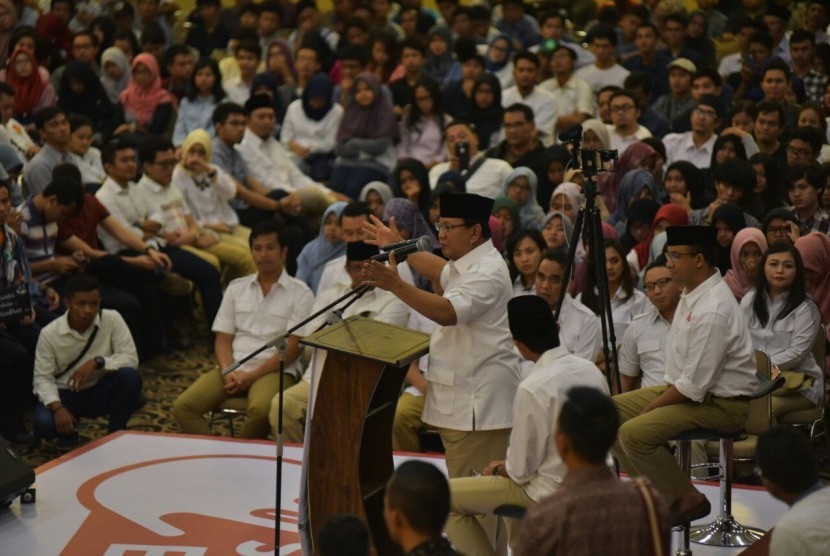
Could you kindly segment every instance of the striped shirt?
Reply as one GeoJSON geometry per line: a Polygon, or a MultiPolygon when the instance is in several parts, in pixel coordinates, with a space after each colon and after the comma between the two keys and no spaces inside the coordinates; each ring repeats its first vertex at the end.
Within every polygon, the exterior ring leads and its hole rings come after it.
{"type": "MultiPolygon", "coordinates": [[[[55,247],[57,243],[71,237],[71,234],[60,233],[57,222],[47,222],[45,216],[39,212],[34,203],[34,197],[29,197],[20,208],[24,220],[21,225],[20,236],[24,244],[29,263],[33,264],[54,259],[55,255],[55,247]]],[[[39,274],[35,274],[35,278],[42,283],[48,283],[60,277],[56,272],[48,271],[39,274]]]]}

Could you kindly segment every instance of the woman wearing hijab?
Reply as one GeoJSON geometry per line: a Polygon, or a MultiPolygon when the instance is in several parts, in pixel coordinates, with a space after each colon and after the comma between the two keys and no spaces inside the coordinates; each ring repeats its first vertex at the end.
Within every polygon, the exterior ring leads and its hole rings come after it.
{"type": "Polygon", "coordinates": [[[115,135],[126,132],[135,133],[147,133],[157,135],[161,135],[169,128],[175,113],[177,102],[176,97],[162,86],[158,63],[153,55],[147,53],[143,53],[136,56],[132,62],[130,83],[119,97],[125,112],[125,120],[130,123],[123,125],[116,129],[115,135]]]}
{"type": "Polygon", "coordinates": [[[58,105],[68,114],[82,114],[94,122],[93,133],[93,143],[102,144],[108,141],[113,132],[123,121],[123,112],[120,106],[111,103],[99,79],[90,65],[80,61],[73,61],[67,64],[61,79],[58,101],[58,105]]]}
{"type": "Polygon", "coordinates": [[[100,80],[105,90],[110,101],[115,104],[119,102],[120,95],[126,89],[129,84],[131,75],[131,70],[129,60],[127,56],[120,48],[114,46],[108,48],[102,53],[101,60],[101,68],[102,68],[100,80]]]}
{"type": "Polygon", "coordinates": [[[730,253],[731,267],[724,276],[724,280],[735,296],[739,303],[749,290],[756,286],[759,272],[763,272],[760,263],[768,247],[766,239],[762,231],[756,228],[744,228],[736,234],[732,244],[730,253]]]}
{"type": "Polygon", "coordinates": [[[404,158],[399,161],[392,174],[393,191],[396,197],[406,198],[418,207],[425,219],[429,220],[430,193],[431,193],[427,169],[421,161],[413,158],[404,158]]]}
{"type": "Polygon", "coordinates": [[[707,207],[705,188],[705,177],[703,172],[689,161],[678,161],[671,164],[665,173],[664,190],[668,196],[668,202],[681,207],[688,212],[707,207]]]}
{"type": "Polygon", "coordinates": [[[582,148],[601,149],[610,149],[610,136],[607,125],[598,119],[592,118],[586,120],[581,124],[583,128],[582,148]]]}
{"type": "Polygon", "coordinates": [[[266,71],[255,75],[251,82],[250,96],[261,94],[270,98],[277,117],[277,121],[281,121],[284,116],[285,110],[280,93],[279,79],[276,74],[266,71]]]}
{"type": "Polygon", "coordinates": [[[616,206],[616,212],[609,218],[608,223],[616,227],[618,236],[624,235],[631,205],[636,199],[649,198],[656,201],[658,198],[658,193],[656,184],[651,173],[646,170],[635,169],[628,172],[621,181],[616,206]]]}
{"type": "Polygon", "coordinates": [[[472,91],[472,109],[469,113],[461,114],[460,118],[472,124],[479,141],[479,150],[485,150],[496,143],[502,128],[504,110],[502,106],[501,97],[502,88],[498,78],[490,73],[485,73],[474,85],[472,91]]]}
{"type": "MultiPolygon", "coordinates": [[[[563,213],[558,211],[552,211],[546,215],[543,221],[542,234],[546,244],[547,248],[554,252],[566,255],[568,254],[573,234],[573,225],[569,218],[563,213]]],[[[577,258],[576,263],[580,262],[579,256],[577,258]]]]}
{"type": "Polygon", "coordinates": [[[529,168],[521,166],[514,169],[505,179],[503,184],[502,195],[507,197],[514,201],[518,207],[520,220],[519,228],[541,230],[545,212],[538,203],[536,198],[537,186],[537,178],[535,173],[529,168]]]}
{"type": "Polygon", "coordinates": [[[498,80],[501,86],[501,90],[507,89],[515,84],[513,73],[513,51],[512,42],[508,35],[502,33],[495,36],[490,40],[485,56],[486,69],[489,74],[493,74],[498,80]]]}
{"type": "Polygon", "coordinates": [[[34,114],[42,108],[54,105],[56,98],[55,90],[48,78],[44,78],[37,60],[33,52],[23,47],[18,46],[10,57],[5,80],[15,91],[13,110],[13,117],[24,125],[33,121],[34,114]]]}
{"type": "MultiPolygon", "coordinates": [[[[652,250],[652,244],[656,236],[664,232],[667,227],[672,226],[683,226],[688,225],[688,214],[686,210],[679,206],[674,204],[667,204],[658,208],[657,212],[653,216],[650,233],[645,239],[636,244],[626,257],[633,271],[640,274],[654,258],[651,256],[652,250]]],[[[658,253],[662,250],[662,246],[658,253]]]]}
{"type": "Polygon", "coordinates": [[[521,229],[521,221],[517,204],[511,198],[504,196],[498,196],[494,201],[493,207],[491,211],[491,215],[497,218],[501,224],[502,237],[505,243],[509,244],[513,238],[521,229]]]}
{"type": "Polygon", "coordinates": [[[399,137],[399,127],[392,107],[382,93],[380,82],[374,74],[363,72],[356,77],[354,99],[344,110],[344,114],[337,132],[335,152],[337,156],[331,181],[331,188],[351,198],[356,198],[364,185],[373,180],[387,182],[390,174],[396,163],[396,157],[394,143],[399,137]]]}
{"type": "Polygon", "coordinates": [[[581,189],[578,185],[572,182],[563,182],[557,186],[552,195],[549,209],[552,211],[559,211],[565,214],[571,221],[575,223],[578,212],[585,202],[581,189]]]}
{"type": "Polygon", "coordinates": [[[383,220],[384,209],[385,205],[392,199],[393,195],[391,188],[385,183],[378,181],[372,181],[364,186],[359,196],[358,200],[365,203],[374,216],[383,220]]]}
{"type": "MultiPolygon", "coordinates": [[[[638,141],[627,148],[620,159],[616,172],[600,174],[602,179],[598,179],[598,191],[602,196],[609,210],[613,213],[619,209],[619,199],[622,182],[631,171],[638,170],[648,170],[649,174],[653,162],[656,158],[656,152],[651,146],[638,141]]],[[[652,174],[649,182],[654,185],[653,190],[653,198],[658,199],[656,183],[652,174]]],[[[617,222],[609,222],[615,224],[617,222]]]]}
{"type": "Polygon", "coordinates": [[[555,145],[548,148],[544,151],[542,166],[544,173],[538,176],[539,182],[537,188],[536,198],[540,206],[545,207],[549,207],[553,192],[556,187],[564,181],[565,172],[571,160],[571,154],[568,148],[564,145],[555,145]]]}
{"type": "Polygon", "coordinates": [[[333,84],[325,73],[316,73],[309,81],[300,98],[289,105],[281,127],[280,140],[283,146],[290,152],[291,158],[300,169],[316,181],[328,180],[331,174],[334,157],[335,137],[344,113],[343,106],[332,102],[333,84]]]}
{"type": "Polygon", "coordinates": [[[454,59],[452,36],[448,27],[442,26],[435,26],[427,35],[426,39],[425,62],[423,68],[424,73],[430,77],[442,87],[450,81],[460,78],[460,63],[454,59]]]}
{"type": "Polygon", "coordinates": [[[746,228],[747,224],[744,214],[736,204],[732,203],[725,203],[718,208],[714,213],[712,220],[712,225],[717,229],[716,265],[722,276],[725,275],[731,267],[731,249],[735,237],[742,229],[746,228]]]}
{"type": "MultiPolygon", "coordinates": [[[[389,223],[393,218],[396,226],[404,240],[421,238],[425,236],[429,238],[431,243],[429,250],[433,251],[439,247],[434,228],[430,227],[416,205],[406,199],[398,198],[393,198],[386,203],[381,220],[389,223]]],[[[413,269],[411,268],[416,287],[427,291],[431,291],[430,281],[413,269]]]]}
{"type": "Polygon", "coordinates": [[[19,18],[19,14],[17,6],[10,0],[0,0],[0,67],[5,67],[9,57],[10,42],[12,33],[17,26],[19,18]]]}
{"type": "Polygon", "coordinates": [[[340,234],[339,218],[347,202],[337,202],[332,204],[324,211],[320,226],[320,232],[316,238],[304,246],[297,260],[297,270],[296,277],[306,283],[316,295],[320,279],[327,263],[345,254],[346,246],[342,240],[340,234]]]}
{"type": "MultiPolygon", "coordinates": [[[[830,282],[827,278],[827,271],[830,266],[830,236],[817,232],[812,232],[798,239],[795,244],[803,259],[807,292],[817,304],[820,310],[828,342],[830,342],[830,282]]],[[[830,368],[830,350],[827,354],[827,368],[830,368]]]]}

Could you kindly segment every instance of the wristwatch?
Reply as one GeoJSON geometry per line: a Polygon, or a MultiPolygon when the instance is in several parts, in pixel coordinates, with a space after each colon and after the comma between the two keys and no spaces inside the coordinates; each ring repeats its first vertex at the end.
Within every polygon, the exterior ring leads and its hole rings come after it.
{"type": "Polygon", "coordinates": [[[99,370],[103,369],[105,365],[105,361],[104,357],[100,356],[96,356],[94,359],[95,368],[99,370]]]}

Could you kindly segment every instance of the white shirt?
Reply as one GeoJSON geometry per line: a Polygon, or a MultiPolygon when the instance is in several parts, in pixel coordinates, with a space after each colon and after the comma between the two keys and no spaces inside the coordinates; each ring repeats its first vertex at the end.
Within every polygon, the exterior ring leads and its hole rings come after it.
{"type": "Polygon", "coordinates": [[[281,189],[289,193],[308,187],[316,187],[328,192],[328,189],[317,183],[303,173],[291,160],[289,154],[277,140],[270,136],[264,140],[253,133],[250,129],[246,129],[241,143],[235,147],[248,167],[250,174],[271,190],[281,189]]]}
{"type": "Polygon", "coordinates": [[[770,556],[811,556],[821,554],[825,554],[830,543],[830,522],[827,518],[830,513],[830,488],[825,486],[793,504],[776,525],[772,533],[769,550],[770,556]]]}
{"type": "MultiPolygon", "coordinates": [[[[553,102],[554,120],[560,116],[578,113],[593,116],[596,110],[595,96],[589,84],[576,76],[572,76],[563,86],[555,77],[542,82],[539,87],[553,94],[553,102]]],[[[554,130],[554,137],[560,132],[565,130],[554,130]]]]}
{"type": "MultiPolygon", "coordinates": [[[[288,330],[309,316],[314,302],[314,296],[306,284],[290,276],[284,269],[277,281],[265,297],[256,274],[236,279],[229,284],[225,292],[218,312],[212,326],[213,332],[219,332],[233,335],[232,346],[232,356],[236,362],[288,330]]],[[[276,347],[265,350],[240,367],[240,371],[249,372],[278,353],[276,347]]],[[[299,365],[298,360],[285,368],[288,373],[299,374],[299,365]]]]}
{"type": "MultiPolygon", "coordinates": [[[[346,255],[342,255],[330,261],[325,265],[319,281],[317,291],[323,292],[341,283],[350,284],[352,280],[345,269],[347,259],[346,255]]],[[[398,264],[398,275],[405,281],[410,284],[415,285],[414,277],[408,264],[405,260],[403,263],[398,264]]]]}
{"type": "MultiPolygon", "coordinates": [[[[144,236],[144,232],[140,227],[140,223],[147,219],[149,212],[148,208],[137,192],[137,187],[135,183],[129,182],[127,187],[123,188],[111,178],[107,178],[96,193],[98,199],[121,225],[130,229],[134,234],[140,238],[144,236]]],[[[98,235],[105,250],[111,254],[115,254],[127,247],[100,226],[98,226],[98,235]]]]}
{"type": "Polygon", "coordinates": [[[83,183],[92,183],[101,184],[105,180],[107,176],[102,163],[100,150],[91,146],[83,156],[70,152],[67,155],[68,161],[74,164],[80,170],[83,183]]]}
{"type": "MultiPolygon", "coordinates": [[[[644,312],[648,305],[648,300],[644,293],[639,290],[634,289],[631,296],[625,299],[626,295],[622,287],[618,287],[617,290],[611,299],[611,308],[614,332],[617,345],[621,342],[629,325],[635,316],[644,312]]],[[[581,302],[582,298],[581,292],[577,297],[576,300],[581,302]]]]}
{"type": "Polygon", "coordinates": [[[572,354],[590,361],[596,361],[602,347],[602,337],[599,317],[581,303],[576,302],[570,294],[566,293],[559,315],[559,334],[560,344],[572,354]]]}
{"type": "Polygon", "coordinates": [[[585,386],[595,388],[610,396],[606,380],[602,373],[593,363],[572,355],[563,346],[544,352],[534,366],[529,376],[520,383],[515,396],[513,426],[506,458],[506,470],[511,479],[522,486],[529,497],[537,502],[556,490],[567,472],[567,468],[558,452],[553,436],[557,426],[557,420],[568,391],[575,386],[585,386]]]}
{"type": "Polygon", "coordinates": [[[753,309],[753,304],[758,291],[754,289],[745,295],[740,304],[745,316],[754,349],[765,352],[770,358],[772,365],[778,366],[780,370],[803,372],[816,379],[813,388],[801,393],[815,404],[820,403],[823,390],[822,371],[812,354],[812,350],[822,319],[819,309],[812,300],[807,299],[782,319],[777,318],[786,304],[788,294],[781,294],[772,302],[764,292],[768,309],[769,318],[765,327],[758,320],[753,309]]]}
{"type": "Polygon", "coordinates": [[[170,185],[164,186],[153,180],[145,174],[139,181],[135,188],[136,195],[140,198],[148,210],[148,219],[161,224],[163,232],[172,232],[187,229],[187,216],[191,216],[191,211],[180,190],[170,185]]]}
{"type": "Polygon", "coordinates": [[[97,384],[107,371],[114,371],[125,367],[136,368],[138,364],[138,357],[134,341],[124,320],[117,311],[103,308],[91,327],[81,334],[69,326],[67,312],[63,315],[42,329],[37,344],[34,368],[34,392],[45,406],[60,400],[58,389],[68,389],[68,381],[79,367],[97,356],[103,356],[105,363],[104,369],[94,371],[90,376],[85,386],[85,390],[97,384]],[[64,373],[68,365],[80,355],[96,325],[99,328],[94,340],[87,351],[69,371],[64,373]]]}
{"type": "MultiPolygon", "coordinates": [[[[492,158],[486,158],[484,162],[469,179],[466,184],[466,192],[478,194],[493,199],[501,195],[504,181],[513,170],[512,166],[504,160],[492,158]]],[[[442,162],[432,167],[429,173],[430,189],[435,189],[439,177],[450,169],[450,162],[442,162]]],[[[470,168],[485,154],[480,151],[470,162],[470,168]]]]}
{"type": "Polygon", "coordinates": [[[185,169],[181,165],[177,165],[172,175],[171,186],[177,190],[184,197],[187,207],[192,210],[195,219],[201,225],[224,223],[236,227],[239,223],[239,217],[228,202],[236,196],[236,186],[232,179],[225,171],[212,164],[211,169],[217,173],[215,179],[211,179],[205,174],[195,175],[185,169]]]}
{"type": "Polygon", "coordinates": [[[666,368],[665,360],[666,340],[670,325],[660,314],[656,307],[649,303],[648,308],[645,312],[635,317],[626,331],[618,355],[619,372],[627,376],[636,377],[642,375],[641,386],[643,388],[665,384],[664,379],[666,368]]]}
{"type": "Polygon", "coordinates": [[[447,262],[442,271],[440,280],[444,291],[443,297],[452,303],[458,322],[452,326],[438,326],[431,338],[427,395],[422,420],[433,426],[465,431],[506,429],[512,426],[513,400],[519,380],[519,362],[514,352],[507,317],[507,304],[512,296],[512,286],[507,267],[492,241],[488,240],[457,260],[447,262]]]}
{"type": "Polygon", "coordinates": [[[243,83],[241,76],[237,75],[224,80],[223,86],[228,100],[237,104],[244,106],[245,102],[249,99],[251,92],[251,86],[243,83]]]}
{"type": "Polygon", "coordinates": [[[737,52],[723,57],[719,65],[718,70],[719,74],[724,78],[725,78],[734,73],[737,73],[741,71],[743,64],[742,53],[737,52]]]}
{"type": "Polygon", "coordinates": [[[631,73],[617,63],[606,69],[600,69],[594,64],[578,69],[575,74],[576,76],[589,84],[595,95],[604,87],[612,85],[622,87],[625,79],[631,73]]]}
{"type": "Polygon", "coordinates": [[[289,105],[280,130],[280,141],[287,151],[289,143],[293,141],[306,148],[310,148],[312,152],[332,152],[335,146],[337,130],[343,115],[343,107],[339,104],[335,103],[332,108],[319,122],[307,117],[302,107],[302,99],[294,101],[289,105]]]}
{"type": "Polygon", "coordinates": [[[683,133],[672,133],[667,135],[663,138],[663,142],[666,148],[667,166],[679,160],[685,160],[690,162],[699,168],[704,169],[710,167],[712,154],[717,135],[713,134],[701,147],[697,147],[693,141],[692,132],[687,132],[683,133]]]}
{"type": "Polygon", "coordinates": [[[525,295],[536,295],[535,282],[531,284],[530,288],[525,288],[522,282],[522,276],[517,276],[513,283],[513,297],[525,295]]]}
{"type": "MultiPolygon", "coordinates": [[[[410,311],[409,307],[392,294],[375,288],[369,290],[347,308],[342,315],[343,319],[356,315],[360,315],[372,319],[399,326],[406,326],[409,319],[410,311]]],[[[328,289],[322,290],[309,314],[316,313],[347,293],[352,289],[351,281],[339,283],[328,289]]],[[[303,380],[310,382],[312,374],[316,374],[322,371],[326,358],[327,350],[317,349],[303,376],[303,380]]],[[[316,318],[298,331],[297,335],[302,337],[309,336],[321,328],[331,315],[331,311],[316,318]]]]}
{"type": "Polygon", "coordinates": [[[732,292],[715,269],[712,276],[691,291],[684,290],[679,303],[667,338],[665,383],[674,385],[680,393],[695,402],[702,402],[708,393],[721,397],[729,398],[754,394],[757,388],[756,363],[752,343],[744,316],[732,292]]]}
{"type": "Polygon", "coordinates": [[[618,150],[618,155],[621,156],[629,146],[653,135],[651,133],[645,126],[639,125],[636,131],[632,134],[624,137],[618,133],[613,125],[608,125],[609,138],[610,142],[610,148],[618,150]]]}
{"type": "MultiPolygon", "coordinates": [[[[407,325],[408,328],[430,334],[432,334],[437,326],[437,323],[425,317],[416,311],[412,310],[407,325]]],[[[429,354],[427,353],[418,359],[418,368],[424,376],[428,373],[428,366],[429,354]]],[[[409,386],[404,391],[416,397],[423,397],[424,393],[414,386],[409,386]]]]}
{"type": "Polygon", "coordinates": [[[515,103],[520,103],[528,106],[534,111],[534,122],[541,142],[547,146],[553,143],[553,132],[555,125],[556,118],[555,105],[555,98],[552,93],[536,85],[528,96],[523,97],[519,91],[518,86],[514,86],[507,89],[502,92],[502,106],[505,108],[515,103]]]}

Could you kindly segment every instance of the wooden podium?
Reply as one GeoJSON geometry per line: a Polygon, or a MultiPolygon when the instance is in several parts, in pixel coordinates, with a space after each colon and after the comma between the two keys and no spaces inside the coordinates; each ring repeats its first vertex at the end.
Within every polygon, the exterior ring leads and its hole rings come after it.
{"type": "Polygon", "coordinates": [[[383,516],[383,497],[386,483],[394,470],[392,455],[392,431],[397,402],[409,363],[428,351],[430,335],[362,317],[354,316],[302,339],[303,344],[327,350],[328,354],[319,380],[312,418],[309,444],[306,448],[307,474],[307,490],[310,536],[314,544],[321,526],[330,519],[342,514],[355,514],[366,521],[378,556],[402,554],[388,536],[383,516]]]}

